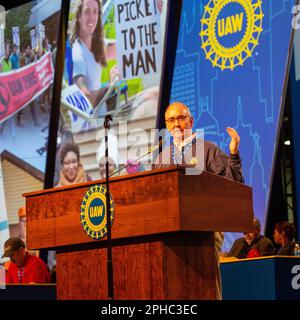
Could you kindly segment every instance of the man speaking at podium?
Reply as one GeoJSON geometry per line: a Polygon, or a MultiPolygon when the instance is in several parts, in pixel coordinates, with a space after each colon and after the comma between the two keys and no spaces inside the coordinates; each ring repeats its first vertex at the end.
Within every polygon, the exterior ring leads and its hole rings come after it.
{"type": "Polygon", "coordinates": [[[193,117],[188,107],[184,104],[180,102],[175,102],[167,107],[165,114],[165,120],[166,126],[173,138],[173,142],[168,149],[166,147],[156,160],[156,168],[164,168],[170,165],[174,165],[178,164],[185,165],[194,165],[201,160],[194,157],[197,153],[196,151],[197,147],[204,149],[204,157],[203,170],[205,170],[230,179],[236,181],[243,183],[241,160],[238,149],[239,148],[240,138],[235,129],[227,127],[227,131],[231,139],[229,147],[230,151],[230,155],[228,156],[219,148],[214,144],[210,142],[197,139],[196,134],[192,132],[194,121],[193,117]],[[200,147],[204,142],[204,148],[200,147]]]}
{"type": "MultiPolygon", "coordinates": [[[[196,134],[192,132],[194,121],[193,117],[188,107],[184,104],[180,102],[175,102],[168,106],[165,112],[165,119],[166,127],[174,139],[170,146],[161,152],[156,160],[155,168],[158,169],[177,164],[184,165],[199,165],[199,162],[203,162],[202,166],[203,170],[243,183],[242,167],[238,149],[239,149],[240,138],[237,132],[232,128],[227,127],[227,132],[231,138],[229,147],[230,151],[230,155],[228,156],[214,144],[210,142],[197,139],[196,134]],[[195,151],[198,149],[203,151],[201,155],[195,151]]],[[[219,256],[224,238],[223,232],[215,232],[215,247],[216,261],[219,261],[219,256]]],[[[222,298],[220,269],[218,263],[216,267],[217,273],[217,300],[222,298]]]]}

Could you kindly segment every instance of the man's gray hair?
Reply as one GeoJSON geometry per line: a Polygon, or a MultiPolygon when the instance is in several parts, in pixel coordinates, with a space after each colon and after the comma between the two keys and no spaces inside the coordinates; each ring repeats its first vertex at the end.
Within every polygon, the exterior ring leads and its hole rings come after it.
{"type": "Polygon", "coordinates": [[[181,102],[177,101],[172,103],[166,108],[165,114],[167,113],[168,109],[174,106],[175,105],[180,105],[182,106],[187,110],[189,117],[193,118],[193,117],[189,108],[186,104],[185,104],[181,102]]]}

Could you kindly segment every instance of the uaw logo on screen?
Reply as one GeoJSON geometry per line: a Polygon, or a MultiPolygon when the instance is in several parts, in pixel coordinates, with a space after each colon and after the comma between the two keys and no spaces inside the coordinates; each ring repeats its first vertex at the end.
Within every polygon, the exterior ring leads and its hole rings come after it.
{"type": "MultiPolygon", "coordinates": [[[[107,234],[106,219],[107,210],[106,205],[106,187],[103,185],[94,185],[87,191],[82,201],[80,214],[80,218],[82,226],[87,235],[93,239],[97,240],[102,238],[107,234]]],[[[114,219],[114,203],[112,198],[110,194],[111,220],[111,226],[114,219]]]]}
{"type": "Polygon", "coordinates": [[[213,67],[218,67],[222,70],[233,70],[238,66],[242,66],[247,59],[252,56],[254,49],[258,46],[260,34],[263,30],[262,25],[263,17],[261,0],[210,0],[205,7],[203,16],[201,20],[201,30],[200,35],[202,43],[201,47],[204,50],[206,59],[211,61],[213,67]]]}

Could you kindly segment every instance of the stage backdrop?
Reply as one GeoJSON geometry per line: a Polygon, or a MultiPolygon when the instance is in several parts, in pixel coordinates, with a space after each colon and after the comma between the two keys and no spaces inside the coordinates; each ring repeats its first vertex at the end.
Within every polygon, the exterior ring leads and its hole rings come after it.
{"type": "MultiPolygon", "coordinates": [[[[6,27],[4,37],[0,37],[0,47],[12,50],[12,43],[19,44],[18,53],[19,66],[13,70],[0,68],[0,106],[0,216],[0,262],[4,243],[9,235],[9,226],[19,224],[18,209],[25,205],[25,200],[21,195],[26,192],[42,189],[46,162],[51,104],[51,90],[54,77],[54,66],[53,62],[55,57],[54,44],[57,43],[61,1],[57,0],[50,11],[49,7],[54,1],[47,0],[38,4],[34,1],[22,2],[22,6],[17,6],[20,1],[16,1],[10,5],[11,9],[6,11],[6,27]],[[52,44],[52,48],[48,47],[49,52],[42,52],[41,44],[46,36],[52,44]],[[28,44],[35,44],[30,58],[28,52],[25,60],[25,49],[28,44]],[[43,33],[37,31],[38,27],[44,25],[43,33]],[[18,30],[18,38],[11,30],[18,30]],[[38,51],[41,56],[36,55],[38,51]]],[[[10,236],[17,235],[18,229],[14,226],[11,230],[10,236]]],[[[0,67],[4,61],[0,49],[0,67]]]]}
{"type": "MultiPolygon", "coordinates": [[[[77,0],[70,0],[70,7],[68,37],[65,58],[64,86],[62,92],[62,98],[58,149],[55,169],[54,186],[64,183],[66,165],[61,160],[61,151],[70,146],[70,142],[77,145],[80,151],[80,161],[87,177],[93,180],[105,177],[104,162],[105,153],[103,124],[105,115],[112,114],[113,121],[111,125],[109,141],[109,153],[112,168],[116,169],[146,152],[148,147],[147,134],[139,141],[138,134],[143,130],[148,132],[155,127],[160,91],[160,84],[166,22],[168,7],[168,0],[145,0],[129,2],[125,0],[110,0],[102,1],[102,8],[93,27],[96,33],[99,28],[104,36],[95,35],[95,44],[92,50],[100,49],[105,46],[105,53],[106,64],[95,61],[95,55],[85,48],[83,44],[77,29],[84,28],[84,24],[80,20],[81,9],[77,0]],[[114,88],[108,99],[102,95],[98,102],[93,101],[90,95],[83,95],[89,90],[99,95],[107,90],[114,88]],[[121,134],[121,124],[128,124],[129,131],[121,134]],[[112,70],[119,70],[119,76],[112,77],[112,70]],[[81,84],[79,77],[86,80],[86,85],[81,84]],[[128,136],[128,148],[124,145],[128,136]]],[[[122,170],[120,174],[128,174],[140,171],[148,170],[152,167],[140,165],[132,166],[127,170],[122,170]]],[[[84,10],[87,14],[92,6],[91,2],[84,10]]],[[[79,182],[76,178],[72,183],[79,182]]]]}
{"type": "MultiPolygon", "coordinates": [[[[228,154],[229,138],[226,132],[226,127],[230,126],[235,128],[241,136],[240,152],[243,163],[243,171],[246,184],[253,187],[254,203],[254,214],[261,221],[263,229],[266,215],[272,178],[272,169],[277,140],[277,132],[280,124],[281,104],[291,34],[292,8],[295,0],[278,0],[274,1],[258,0],[183,0],[180,30],[171,95],[171,102],[182,101],[190,107],[195,117],[195,128],[203,128],[205,132],[205,139],[214,142],[228,154]]],[[[224,250],[228,251],[233,241],[242,234],[225,234],[224,250]]]]}
{"type": "Polygon", "coordinates": [[[299,5],[297,22],[296,26],[298,30],[295,32],[294,41],[293,62],[291,68],[290,78],[292,98],[292,112],[293,143],[292,145],[294,149],[295,176],[296,188],[295,193],[296,203],[296,207],[294,211],[294,216],[296,221],[297,229],[297,239],[299,242],[300,236],[300,169],[299,165],[300,161],[300,128],[299,124],[300,112],[300,7],[299,5]]]}

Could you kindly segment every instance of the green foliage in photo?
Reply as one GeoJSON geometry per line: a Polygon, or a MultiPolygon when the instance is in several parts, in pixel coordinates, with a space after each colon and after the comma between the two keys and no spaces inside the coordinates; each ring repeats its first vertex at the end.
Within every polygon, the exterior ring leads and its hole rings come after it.
{"type": "Polygon", "coordinates": [[[116,33],[115,22],[114,7],[113,7],[108,16],[104,26],[104,34],[107,39],[116,39],[116,33]]]}
{"type": "MultiPolygon", "coordinates": [[[[128,84],[128,89],[127,93],[128,97],[134,96],[143,91],[144,91],[143,83],[141,78],[133,78],[135,79],[126,80],[127,86],[128,84]]],[[[108,61],[107,62],[107,67],[103,68],[102,70],[101,83],[105,83],[110,81],[109,73],[111,68],[115,65],[116,65],[116,60],[110,60],[108,61]]],[[[121,100],[124,100],[123,96],[122,95],[121,100]]]]}
{"type": "Polygon", "coordinates": [[[32,3],[30,2],[26,4],[8,11],[6,17],[6,27],[4,32],[5,36],[5,40],[11,44],[13,43],[12,30],[13,27],[19,27],[20,35],[20,40],[21,50],[22,50],[24,45],[28,43],[31,43],[30,36],[30,29],[28,28],[28,24],[31,13],[32,5],[32,3]]]}

